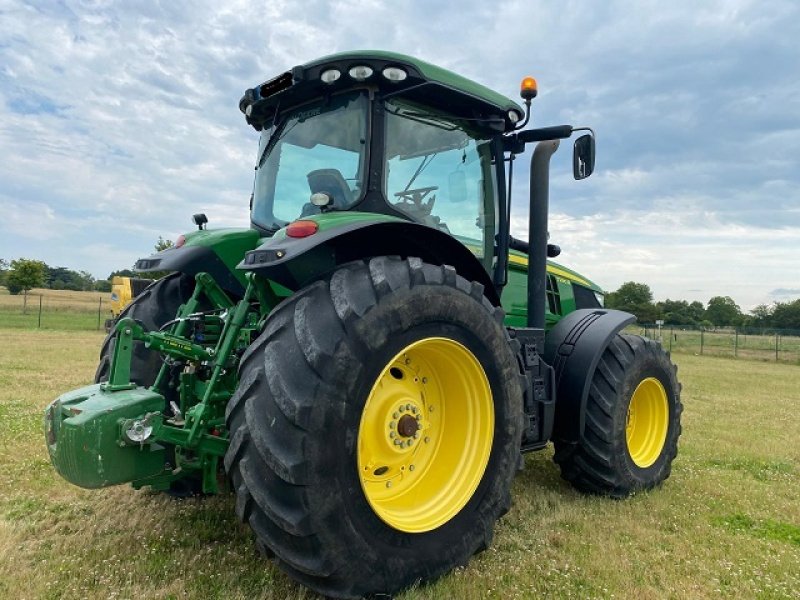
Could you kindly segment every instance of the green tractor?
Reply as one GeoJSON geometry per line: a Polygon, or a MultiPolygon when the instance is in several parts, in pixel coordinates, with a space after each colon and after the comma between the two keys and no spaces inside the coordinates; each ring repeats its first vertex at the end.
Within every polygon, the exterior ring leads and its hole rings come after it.
{"type": "Polygon", "coordinates": [[[546,259],[558,255],[547,234],[549,162],[561,139],[586,130],[574,143],[574,178],[587,178],[595,167],[593,132],[569,125],[525,130],[536,88],[530,77],[522,82],[524,106],[454,73],[404,55],[384,52],[353,52],[330,56],[299,66],[245,92],[239,106],[249,124],[261,133],[251,207],[250,230],[207,230],[205,215],[194,215],[198,230],[180,237],[175,247],[137,262],[139,271],[173,271],[140,294],[123,312],[103,346],[95,384],[62,395],[45,410],[45,435],[53,465],[68,481],[88,489],[130,482],[178,495],[232,488],[238,517],[252,528],[257,546],[294,579],[327,596],[352,597],[393,592],[448,572],[491,543],[495,522],[511,507],[510,486],[525,452],[542,449],[552,440],[562,476],[579,490],[619,498],[659,485],[669,475],[680,432],[680,388],[673,363],[656,342],[621,332],[635,317],[602,307],[602,291],[585,278],[546,259]],[[512,159],[536,142],[531,161],[529,243],[510,236],[512,159]]]}

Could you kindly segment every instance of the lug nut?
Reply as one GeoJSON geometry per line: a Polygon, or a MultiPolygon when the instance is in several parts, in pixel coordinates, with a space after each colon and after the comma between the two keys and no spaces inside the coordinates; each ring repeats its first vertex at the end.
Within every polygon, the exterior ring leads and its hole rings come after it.
{"type": "Polygon", "coordinates": [[[386,487],[389,488],[391,487],[392,483],[391,481],[387,481],[386,483],[386,487]]]}
{"type": "Polygon", "coordinates": [[[389,434],[390,439],[391,438],[395,438],[396,437],[396,433],[393,431],[392,430],[389,434]]]}
{"type": "Polygon", "coordinates": [[[396,425],[396,423],[397,422],[394,421],[390,422],[389,427],[392,429],[394,429],[396,425]]]}
{"type": "Polygon", "coordinates": [[[396,412],[394,412],[393,415],[393,419],[397,419],[399,416],[400,415],[396,412]]]}
{"type": "Polygon", "coordinates": [[[430,442],[430,438],[426,436],[424,439],[425,444],[430,442]]]}
{"type": "Polygon", "coordinates": [[[414,466],[413,464],[409,466],[409,471],[414,471],[415,469],[415,464],[414,466]]]}
{"type": "Polygon", "coordinates": [[[422,383],[425,384],[427,383],[427,378],[425,377],[422,378],[422,383]]]}

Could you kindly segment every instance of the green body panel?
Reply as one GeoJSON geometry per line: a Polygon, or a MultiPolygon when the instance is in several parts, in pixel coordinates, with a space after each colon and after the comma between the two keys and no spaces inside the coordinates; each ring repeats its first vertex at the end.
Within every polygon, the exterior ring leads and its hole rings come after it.
{"type": "Polygon", "coordinates": [[[66,393],[50,404],[45,413],[45,427],[50,458],[59,473],[70,482],[83,488],[98,488],[128,482],[147,483],[147,479],[163,474],[168,459],[165,448],[159,444],[127,445],[121,442],[121,420],[136,418],[148,413],[161,413],[166,400],[160,394],[140,387],[122,391],[104,392],[99,383],[66,393]]]}
{"type": "MultiPolygon", "coordinates": [[[[591,281],[572,270],[557,263],[547,260],[547,274],[552,277],[551,282],[555,283],[556,287],[555,291],[556,297],[552,302],[548,301],[545,318],[547,330],[551,328],[565,315],[576,310],[576,306],[573,285],[580,285],[600,294],[604,293],[601,288],[591,281]]],[[[527,256],[517,252],[512,252],[509,260],[508,277],[508,282],[503,291],[502,298],[502,306],[506,313],[505,324],[512,327],[525,327],[527,323],[527,256]]]]}
{"type": "Polygon", "coordinates": [[[350,59],[354,61],[374,59],[380,59],[413,66],[428,80],[456,90],[479,99],[498,108],[503,111],[514,110],[520,114],[524,114],[519,104],[505,96],[462,76],[443,68],[407,55],[399,53],[384,51],[366,50],[362,51],[350,51],[326,56],[303,65],[303,69],[331,62],[350,59]]]}
{"type": "Polygon", "coordinates": [[[222,228],[218,229],[194,231],[184,234],[185,242],[182,247],[187,248],[201,246],[210,248],[237,278],[243,286],[246,286],[245,274],[235,268],[246,252],[253,249],[259,245],[261,237],[256,229],[222,228]]]}

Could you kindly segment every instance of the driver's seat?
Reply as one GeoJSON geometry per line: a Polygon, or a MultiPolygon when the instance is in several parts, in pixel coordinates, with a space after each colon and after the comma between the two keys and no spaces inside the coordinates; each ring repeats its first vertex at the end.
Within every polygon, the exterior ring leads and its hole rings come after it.
{"type": "Polygon", "coordinates": [[[326,193],[332,197],[332,201],[331,206],[339,209],[347,208],[352,199],[352,193],[344,178],[338,169],[329,168],[313,170],[307,174],[308,183],[312,194],[320,192],[326,193]]]}

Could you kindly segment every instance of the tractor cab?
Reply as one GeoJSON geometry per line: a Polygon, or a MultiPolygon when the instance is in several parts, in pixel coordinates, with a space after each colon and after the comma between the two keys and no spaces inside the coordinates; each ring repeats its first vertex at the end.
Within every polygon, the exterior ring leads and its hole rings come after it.
{"type": "Polygon", "coordinates": [[[444,69],[398,54],[371,52],[334,55],[297,68],[246,92],[239,105],[251,125],[261,131],[251,212],[252,226],[269,235],[293,221],[332,211],[354,211],[384,214],[437,229],[463,242],[480,259],[493,256],[497,232],[498,182],[502,177],[502,137],[525,113],[515,102],[444,69]]]}

